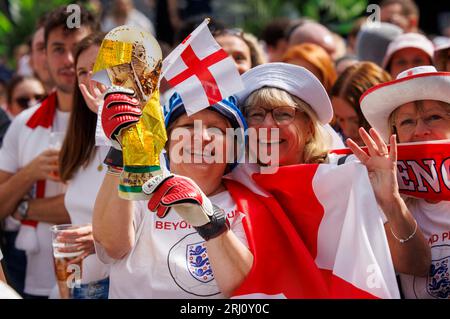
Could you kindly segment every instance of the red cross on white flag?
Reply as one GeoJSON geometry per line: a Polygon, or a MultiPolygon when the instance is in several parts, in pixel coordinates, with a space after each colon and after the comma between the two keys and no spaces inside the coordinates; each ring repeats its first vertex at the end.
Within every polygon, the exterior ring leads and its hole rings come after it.
{"type": "Polygon", "coordinates": [[[244,89],[243,83],[233,60],[220,46],[214,39],[207,26],[209,20],[205,19],[179,46],[175,48],[167,58],[163,61],[162,76],[166,78],[169,83],[180,95],[183,101],[187,114],[191,115],[205,108],[218,102],[227,97],[244,89]]]}

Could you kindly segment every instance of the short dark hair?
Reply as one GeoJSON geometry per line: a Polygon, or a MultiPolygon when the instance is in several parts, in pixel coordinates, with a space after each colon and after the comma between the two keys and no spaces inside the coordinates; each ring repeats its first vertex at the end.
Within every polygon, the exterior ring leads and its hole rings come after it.
{"type": "MultiPolygon", "coordinates": [[[[45,46],[47,46],[48,39],[50,32],[59,27],[64,27],[64,30],[69,33],[74,32],[78,29],[76,28],[69,28],[67,25],[67,21],[73,13],[73,12],[67,10],[67,6],[60,6],[54,10],[49,13],[46,19],[44,27],[44,36],[45,46]]],[[[81,26],[89,28],[93,32],[98,30],[99,25],[97,20],[92,13],[82,6],[80,4],[80,22],[81,26]]]]}
{"type": "Polygon", "coordinates": [[[46,22],[48,18],[50,12],[45,12],[45,13],[41,15],[38,19],[36,23],[35,30],[35,32],[42,27],[45,27],[46,22]]]}
{"type": "Polygon", "coordinates": [[[291,19],[286,17],[282,17],[274,20],[266,25],[262,31],[261,35],[261,39],[269,46],[276,46],[279,40],[286,39],[286,34],[292,23],[291,19]]]}
{"type": "Polygon", "coordinates": [[[14,91],[18,85],[27,80],[34,80],[38,82],[42,83],[39,79],[33,76],[29,75],[19,75],[15,74],[7,84],[6,89],[7,104],[12,104],[13,100],[13,95],[14,91]]]}
{"type": "Polygon", "coordinates": [[[394,4],[400,4],[402,9],[402,14],[405,16],[411,16],[413,15],[419,17],[419,10],[414,0],[382,0],[380,3],[380,7],[383,7],[394,4]]]}
{"type": "Polygon", "coordinates": [[[30,48],[30,53],[34,52],[33,51],[33,47],[32,43],[36,34],[38,30],[45,27],[45,25],[48,15],[48,13],[45,13],[39,17],[36,23],[35,28],[33,33],[29,39],[28,44],[30,48]]]}

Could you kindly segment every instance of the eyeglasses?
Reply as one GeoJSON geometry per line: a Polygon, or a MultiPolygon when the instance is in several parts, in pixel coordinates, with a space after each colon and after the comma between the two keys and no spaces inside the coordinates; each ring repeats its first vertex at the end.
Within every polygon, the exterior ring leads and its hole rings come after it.
{"type": "Polygon", "coordinates": [[[291,106],[283,106],[281,107],[276,107],[272,109],[268,110],[261,107],[249,107],[246,112],[246,118],[249,125],[259,125],[263,123],[266,119],[267,113],[271,113],[272,117],[276,124],[281,126],[288,125],[294,121],[296,113],[300,111],[297,107],[291,106]]]}
{"type": "Polygon", "coordinates": [[[409,115],[404,116],[400,115],[394,122],[394,126],[397,132],[407,134],[412,133],[418,125],[419,119],[423,122],[424,125],[431,129],[439,127],[443,125],[449,125],[445,122],[450,120],[450,112],[445,112],[436,111],[432,112],[429,112],[418,117],[413,117],[409,115]]]}
{"type": "Polygon", "coordinates": [[[33,105],[29,102],[34,101],[37,103],[45,99],[46,95],[38,94],[34,94],[36,95],[29,96],[17,97],[15,100],[16,102],[21,108],[26,109],[33,105]]]}

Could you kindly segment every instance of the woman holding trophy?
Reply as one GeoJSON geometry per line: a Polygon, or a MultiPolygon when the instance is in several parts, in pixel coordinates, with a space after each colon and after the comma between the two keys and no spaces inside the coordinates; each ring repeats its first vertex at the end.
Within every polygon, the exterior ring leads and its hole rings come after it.
{"type": "Polygon", "coordinates": [[[106,161],[109,167],[96,201],[93,223],[94,237],[99,258],[110,266],[110,298],[207,298],[228,296],[239,285],[239,281],[214,277],[212,267],[234,267],[238,272],[247,273],[251,266],[251,255],[248,249],[241,220],[243,216],[238,210],[222,179],[223,175],[232,169],[233,165],[227,164],[226,155],[234,145],[234,141],[227,140],[224,133],[229,128],[237,129],[242,138],[247,125],[232,99],[226,99],[191,116],[187,116],[182,99],[176,94],[170,99],[164,121],[159,103],[157,87],[161,54],[156,42],[148,34],[134,33],[127,27],[119,27],[110,32],[103,43],[97,62],[108,59],[108,51],[119,47],[131,50],[131,60],[124,57],[118,60],[123,63],[118,66],[110,59],[108,63],[103,62],[112,85],[119,85],[106,93],[101,117],[104,131],[115,147],[120,146],[123,153],[123,171],[120,161],[108,156],[106,161]],[[222,259],[220,255],[225,252],[223,246],[237,247],[229,250],[248,257],[249,263],[231,265],[222,260],[238,260],[232,256],[222,259]],[[159,156],[165,145],[171,173],[161,173],[159,156]],[[161,205],[160,200],[168,193],[183,197],[181,201],[161,205]],[[204,156],[206,144],[215,140],[214,154],[204,156]],[[153,184],[137,185],[150,179],[149,173],[154,175],[153,184]],[[194,141],[202,140],[198,149],[191,147],[194,141]],[[180,138],[179,131],[187,132],[187,138],[180,138]],[[151,200],[132,201],[126,200],[131,198],[151,200]],[[166,144],[166,128],[170,139],[166,144]],[[198,129],[194,130],[195,123],[200,123],[198,129]],[[143,154],[137,154],[140,146],[143,154]],[[189,204],[194,201],[202,205],[189,204]],[[145,70],[143,75],[137,70],[145,70]]]}

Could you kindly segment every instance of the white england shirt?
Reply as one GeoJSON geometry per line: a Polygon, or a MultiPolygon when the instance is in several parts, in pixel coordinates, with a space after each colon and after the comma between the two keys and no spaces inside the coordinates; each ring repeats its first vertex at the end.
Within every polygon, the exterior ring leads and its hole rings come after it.
{"type": "MultiPolygon", "coordinates": [[[[106,166],[102,163],[107,154],[109,147],[102,147],[96,147],[94,156],[88,166],[84,166],[80,167],[68,184],[65,196],[65,204],[70,216],[72,224],[77,225],[92,224],[92,218],[94,206],[97,194],[103,181],[106,170],[106,166]]],[[[98,260],[96,254],[86,257],[83,261],[81,283],[87,283],[100,280],[108,277],[109,271],[109,267],[98,260]]]]}
{"type": "MultiPolygon", "coordinates": [[[[110,273],[110,285],[109,298],[157,298],[184,299],[203,298],[225,298],[220,292],[214,278],[207,254],[204,240],[197,233],[194,228],[188,224],[172,209],[165,218],[159,218],[155,213],[148,211],[146,200],[137,203],[134,216],[135,238],[135,243],[130,253],[121,260],[114,260],[109,258],[101,246],[97,244],[97,253],[102,261],[111,264],[110,273]]],[[[224,210],[230,223],[231,229],[238,238],[248,247],[245,233],[242,223],[243,214],[237,210],[236,205],[228,192],[226,191],[210,197],[211,202],[224,210]]]]}
{"type": "Polygon", "coordinates": [[[432,263],[427,277],[419,277],[400,274],[402,288],[405,298],[412,299],[450,299],[450,201],[442,201],[435,204],[429,203],[424,200],[414,200],[408,206],[429,244],[431,248],[432,263]]]}
{"type": "MultiPolygon", "coordinates": [[[[4,142],[0,152],[0,170],[14,174],[20,170],[48,148],[50,132],[65,132],[67,127],[69,112],[63,112],[56,110],[51,129],[40,126],[32,129],[25,124],[39,107],[38,105],[22,112],[13,120],[4,138],[4,142]]],[[[53,267],[53,258],[50,229],[51,224],[39,222],[37,226],[37,232],[39,251],[36,253],[27,253],[27,262],[25,284],[25,293],[33,295],[48,296],[50,292],[55,284],[55,277],[53,267]]],[[[64,184],[47,180],[45,193],[47,197],[55,196],[64,192],[64,184]]]]}

